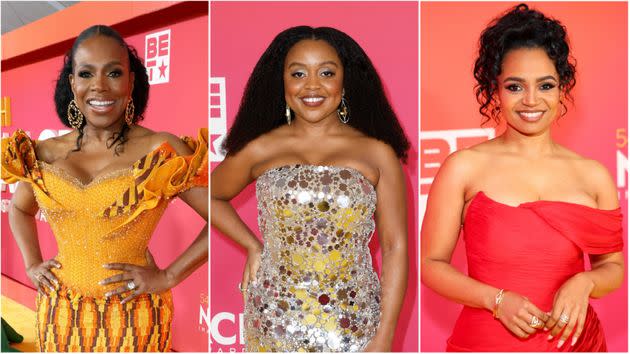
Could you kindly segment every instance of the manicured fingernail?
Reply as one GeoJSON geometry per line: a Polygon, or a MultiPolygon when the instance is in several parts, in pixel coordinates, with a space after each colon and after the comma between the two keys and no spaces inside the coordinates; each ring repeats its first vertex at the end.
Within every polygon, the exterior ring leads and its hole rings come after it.
{"type": "Polygon", "coordinates": [[[557,348],[563,347],[562,346],[565,342],[565,341],[561,339],[561,340],[558,341],[557,348]]]}
{"type": "Polygon", "coordinates": [[[99,285],[103,285],[104,283],[104,281],[102,280],[98,282],[99,285]]]}
{"type": "Polygon", "coordinates": [[[546,327],[543,328],[544,331],[548,331],[550,329],[546,327]]]}
{"type": "Polygon", "coordinates": [[[574,336],[572,339],[571,344],[571,346],[574,346],[576,343],[578,339],[578,338],[574,336]]]}
{"type": "Polygon", "coordinates": [[[553,335],[549,335],[547,338],[547,340],[552,340],[553,339],[553,335]]]}
{"type": "Polygon", "coordinates": [[[108,298],[112,295],[110,294],[112,293],[109,292],[105,293],[104,297],[105,296],[107,298],[108,298]]]}
{"type": "Polygon", "coordinates": [[[110,266],[107,264],[103,264],[103,268],[107,268],[110,266]]]}

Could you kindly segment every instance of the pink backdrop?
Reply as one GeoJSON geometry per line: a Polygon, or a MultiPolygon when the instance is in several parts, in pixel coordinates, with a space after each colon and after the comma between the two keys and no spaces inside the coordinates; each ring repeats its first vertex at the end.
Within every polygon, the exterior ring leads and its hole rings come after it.
{"type": "MultiPolygon", "coordinates": [[[[150,98],[143,125],[153,130],[170,132],[179,135],[190,135],[196,138],[199,127],[207,126],[207,86],[208,80],[207,41],[207,6],[180,6],[160,11],[160,18],[147,16],[138,21],[134,19],[127,21],[121,34],[129,44],[135,47],[141,57],[145,58],[145,35],[167,29],[171,29],[170,52],[170,79],[168,83],[151,86],[150,98]]],[[[53,99],[55,81],[62,64],[62,52],[70,48],[71,43],[55,51],[33,59],[32,63],[2,70],[2,95],[11,97],[12,125],[3,129],[2,135],[7,136],[19,128],[29,131],[32,137],[38,139],[56,135],[65,128],[56,116],[53,99]]],[[[173,326],[173,349],[180,351],[208,351],[208,267],[204,265],[173,290],[175,311],[173,326]]],[[[167,266],[190,244],[204,225],[204,220],[177,198],[169,207],[158,225],[150,244],[150,249],[161,267],[167,266]]],[[[2,184],[2,273],[28,286],[32,286],[25,273],[21,256],[9,227],[7,213],[11,191],[2,184]]],[[[57,252],[54,238],[47,223],[38,220],[38,230],[44,259],[52,258],[57,252]]]]}
{"type": "MultiPolygon", "coordinates": [[[[627,3],[582,2],[573,3],[533,2],[531,6],[559,20],[567,27],[573,55],[577,60],[577,85],[574,90],[575,106],[569,106],[569,113],[554,124],[553,133],[556,140],[581,154],[602,162],[617,182],[624,219],[627,226],[627,121],[628,117],[627,102],[627,3]]],[[[474,83],[472,72],[479,35],[490,20],[517,3],[489,2],[429,2],[421,4],[421,79],[421,183],[420,214],[422,218],[426,202],[426,194],[440,164],[448,154],[456,150],[487,139],[496,133],[491,123],[480,129],[481,120],[473,91],[474,83]]],[[[441,297],[422,285],[421,351],[443,351],[461,307],[441,297]]],[[[602,299],[591,301],[604,327],[609,350],[627,352],[628,346],[627,277],[620,289],[602,299]]],[[[453,255],[453,263],[465,273],[466,269],[464,246],[461,239],[453,255]]],[[[623,234],[626,245],[624,252],[627,262],[627,229],[623,234]]]]}
{"type": "MultiPolygon", "coordinates": [[[[409,282],[394,344],[394,351],[418,351],[417,268],[417,179],[418,56],[418,18],[417,3],[409,2],[229,2],[213,1],[211,5],[211,73],[210,124],[214,149],[212,159],[215,164],[223,158],[216,151],[223,135],[232,122],[242,95],[245,83],[259,57],[277,34],[287,28],[298,25],[329,26],[344,31],[357,41],[370,57],[382,78],[388,95],[413,147],[410,152],[409,163],[405,168],[408,196],[408,218],[410,267],[409,282]]],[[[242,319],[243,302],[237,287],[242,276],[245,254],[238,246],[214,230],[211,237],[211,351],[242,350],[242,319]]],[[[250,185],[232,202],[239,214],[251,229],[258,233],[254,186],[250,185]]],[[[380,269],[380,255],[376,252],[376,267],[380,269]]],[[[373,250],[377,245],[375,235],[372,241],[373,250]]]]}

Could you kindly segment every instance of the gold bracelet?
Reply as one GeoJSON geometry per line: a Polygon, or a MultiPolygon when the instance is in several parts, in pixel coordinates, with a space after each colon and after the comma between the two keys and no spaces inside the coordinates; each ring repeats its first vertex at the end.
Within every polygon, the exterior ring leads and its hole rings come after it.
{"type": "Polygon", "coordinates": [[[493,316],[495,319],[499,317],[499,306],[501,303],[503,299],[504,293],[504,289],[500,289],[500,290],[495,296],[495,305],[492,312],[493,312],[493,316]]]}

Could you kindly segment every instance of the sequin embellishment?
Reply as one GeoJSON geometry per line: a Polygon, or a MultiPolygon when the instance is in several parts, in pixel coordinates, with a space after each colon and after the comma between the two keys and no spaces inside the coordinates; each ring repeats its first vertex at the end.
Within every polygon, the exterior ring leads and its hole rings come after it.
{"type": "Polygon", "coordinates": [[[264,239],[264,250],[256,282],[249,284],[245,309],[245,338],[248,351],[297,351],[342,352],[362,350],[374,335],[380,319],[380,283],[373,269],[368,244],[374,230],[373,215],[376,203],[376,193],[369,181],[357,171],[349,168],[328,166],[292,165],[269,170],[257,179],[258,217],[259,227],[264,239]]]}

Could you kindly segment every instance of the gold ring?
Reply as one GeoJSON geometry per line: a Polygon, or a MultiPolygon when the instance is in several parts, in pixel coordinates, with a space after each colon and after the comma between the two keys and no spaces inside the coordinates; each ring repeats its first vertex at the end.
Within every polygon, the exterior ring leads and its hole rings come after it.
{"type": "Polygon", "coordinates": [[[532,316],[529,326],[536,329],[541,329],[544,327],[544,323],[538,319],[539,318],[533,315],[532,316]]]}

